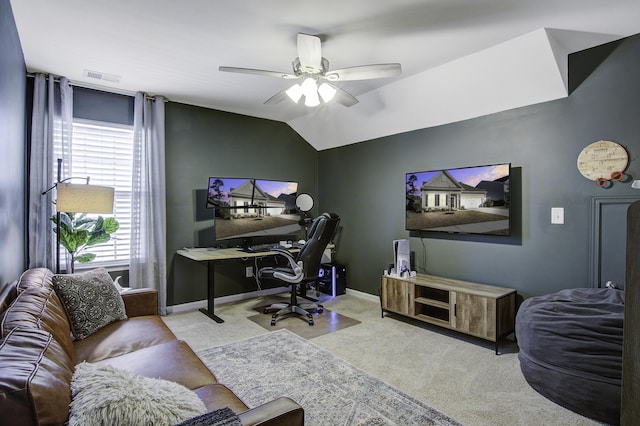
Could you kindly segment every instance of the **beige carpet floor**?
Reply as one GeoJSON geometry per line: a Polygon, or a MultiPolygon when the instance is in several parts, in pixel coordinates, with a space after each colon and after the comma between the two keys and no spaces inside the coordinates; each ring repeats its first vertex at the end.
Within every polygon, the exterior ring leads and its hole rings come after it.
{"type": "MultiPolygon", "coordinates": [[[[492,343],[465,336],[422,323],[387,314],[381,319],[379,302],[349,294],[322,301],[323,305],[332,311],[361,322],[352,326],[311,338],[310,342],[333,353],[339,357],[467,425],[554,425],[571,426],[596,425],[596,423],[561,407],[538,394],[527,384],[520,371],[517,355],[517,345],[513,342],[501,345],[502,355],[495,356],[492,343]]],[[[163,318],[178,337],[188,342],[195,351],[271,332],[248,318],[256,314],[256,308],[265,304],[269,298],[258,298],[227,305],[216,305],[216,313],[226,321],[222,324],[217,324],[198,311],[170,315],[163,318]]],[[[294,317],[282,321],[301,321],[294,317]]],[[[309,360],[311,368],[314,360],[309,360]]]]}

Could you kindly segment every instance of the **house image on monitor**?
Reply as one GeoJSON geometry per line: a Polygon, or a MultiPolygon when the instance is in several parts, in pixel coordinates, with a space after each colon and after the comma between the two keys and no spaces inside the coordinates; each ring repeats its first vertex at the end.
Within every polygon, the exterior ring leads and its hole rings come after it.
{"type": "Polygon", "coordinates": [[[482,189],[476,188],[458,181],[446,170],[442,170],[428,181],[423,183],[421,187],[422,201],[423,210],[446,210],[469,209],[482,207],[487,199],[487,191],[482,189]]]}
{"type": "Polygon", "coordinates": [[[253,185],[252,181],[248,179],[238,187],[230,189],[227,195],[229,206],[232,207],[232,216],[243,216],[253,214],[256,212],[251,207],[252,201],[253,185]]]}
{"type": "Polygon", "coordinates": [[[233,217],[273,215],[280,215],[285,213],[286,205],[285,201],[276,198],[264,191],[258,186],[252,178],[238,187],[230,190],[229,195],[230,206],[234,207],[233,217]]]}

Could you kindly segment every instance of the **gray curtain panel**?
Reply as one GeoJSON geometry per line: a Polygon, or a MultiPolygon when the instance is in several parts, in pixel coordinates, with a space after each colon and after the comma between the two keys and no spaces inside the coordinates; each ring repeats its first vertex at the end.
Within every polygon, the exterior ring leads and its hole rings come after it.
{"type": "Polygon", "coordinates": [[[29,268],[46,267],[55,270],[55,240],[52,222],[48,219],[55,214],[54,204],[55,190],[42,195],[43,191],[51,187],[56,180],[57,169],[54,165],[54,156],[63,160],[63,176],[68,175],[71,166],[70,158],[73,112],[73,90],[67,79],[62,76],[57,83],[53,75],[36,74],[34,84],[31,144],[29,155],[30,172],[29,179],[28,228],[29,232],[28,263],[29,268]],[[61,146],[60,150],[54,150],[54,144],[61,146]]]}
{"type": "Polygon", "coordinates": [[[132,288],[149,287],[157,288],[159,295],[159,314],[166,315],[166,224],[165,179],[165,117],[164,98],[159,96],[151,98],[140,92],[135,95],[134,114],[134,156],[132,194],[131,241],[129,277],[129,283],[132,288]]]}

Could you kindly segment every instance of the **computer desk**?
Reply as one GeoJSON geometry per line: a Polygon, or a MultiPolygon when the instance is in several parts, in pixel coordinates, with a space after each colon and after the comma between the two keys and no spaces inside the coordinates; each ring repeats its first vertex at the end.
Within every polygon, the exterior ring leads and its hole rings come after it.
{"type": "MultiPolygon", "coordinates": [[[[221,248],[217,249],[209,248],[195,248],[191,249],[186,249],[178,250],[177,254],[197,262],[207,262],[208,271],[207,272],[207,308],[199,310],[219,324],[225,321],[214,314],[214,299],[215,277],[215,263],[218,261],[259,257],[272,256],[279,254],[273,251],[261,252],[247,252],[240,248],[221,248]]],[[[300,250],[292,248],[288,251],[295,252],[300,250]]]]}

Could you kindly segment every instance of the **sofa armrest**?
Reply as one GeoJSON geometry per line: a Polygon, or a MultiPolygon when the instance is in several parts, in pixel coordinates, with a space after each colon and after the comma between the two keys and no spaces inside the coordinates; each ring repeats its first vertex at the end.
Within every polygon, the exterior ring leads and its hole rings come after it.
{"type": "Polygon", "coordinates": [[[145,288],[139,289],[126,289],[120,293],[124,302],[127,316],[132,317],[148,315],[158,315],[158,293],[157,289],[145,288]]]}
{"type": "Polygon", "coordinates": [[[304,411],[302,407],[288,397],[281,397],[256,407],[238,415],[243,426],[304,426],[304,411]]]}

